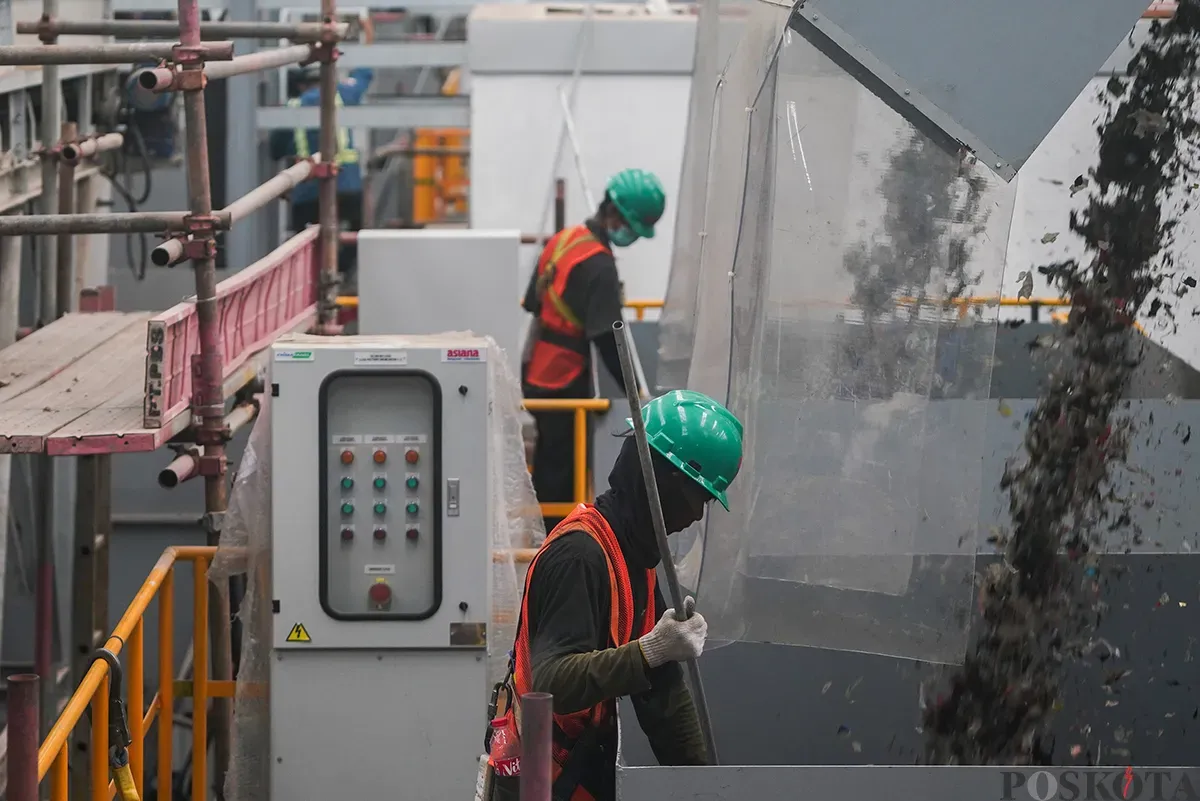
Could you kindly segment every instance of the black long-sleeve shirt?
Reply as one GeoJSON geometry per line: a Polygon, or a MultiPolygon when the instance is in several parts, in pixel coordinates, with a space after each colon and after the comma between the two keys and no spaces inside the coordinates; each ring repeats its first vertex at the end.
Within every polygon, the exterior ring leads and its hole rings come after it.
{"type": "MultiPolygon", "coordinates": [[[[620,281],[614,257],[607,250],[581,261],[571,270],[562,297],[563,301],[583,324],[585,338],[595,345],[602,361],[615,380],[619,389],[624,392],[624,384],[620,360],[612,325],[622,319],[622,302],[620,281]]],[[[532,273],[522,306],[535,316],[540,313],[542,299],[537,292],[537,270],[532,273]]],[[[608,245],[607,237],[598,225],[588,222],[589,229],[603,244],[608,245]]]]}

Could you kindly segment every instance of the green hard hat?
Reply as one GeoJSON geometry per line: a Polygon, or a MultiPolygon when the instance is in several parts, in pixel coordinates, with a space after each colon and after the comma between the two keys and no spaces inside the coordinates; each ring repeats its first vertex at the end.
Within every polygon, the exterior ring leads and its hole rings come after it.
{"type": "Polygon", "coordinates": [[[654,237],[654,226],[664,214],[666,200],[665,193],[659,180],[652,173],[638,169],[625,169],[611,178],[606,188],[607,195],[633,231],[640,237],[649,239],[654,237]]]}
{"type": "MultiPolygon", "coordinates": [[[[641,410],[649,445],[679,470],[702,486],[728,510],[726,491],[738,473],[742,462],[743,427],[740,421],[720,403],[701,393],[689,390],[676,390],[649,401],[641,410]]],[[[632,427],[633,421],[627,418],[627,423],[632,427]]]]}

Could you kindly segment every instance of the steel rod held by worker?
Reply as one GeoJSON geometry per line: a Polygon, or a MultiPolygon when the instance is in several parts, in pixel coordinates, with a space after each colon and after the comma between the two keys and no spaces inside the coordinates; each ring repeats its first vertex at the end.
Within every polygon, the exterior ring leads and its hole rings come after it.
{"type": "Polygon", "coordinates": [[[113,132],[97,136],[89,137],[77,142],[67,142],[63,144],[60,154],[63,161],[78,164],[82,159],[89,158],[102,153],[121,149],[124,143],[124,138],[122,133],[113,132]]]}
{"type": "Polygon", "coordinates": [[[6,695],[7,748],[6,761],[7,785],[6,796],[9,801],[38,801],[39,693],[39,676],[31,674],[16,674],[8,677],[6,695]]]}
{"type": "MultiPolygon", "coordinates": [[[[678,614],[689,614],[680,585],[667,535],[645,424],[641,414],[638,388],[625,323],[617,320],[613,325],[638,453],[663,570],[668,586],[671,601],[678,614]]],[[[698,664],[693,658],[685,663],[696,709],[707,750],[710,765],[719,765],[714,735],[698,664]]]]}
{"type": "Polygon", "coordinates": [[[552,751],[553,695],[546,693],[531,692],[521,696],[521,777],[519,795],[520,801],[552,801],[552,751]]]}
{"type": "MultiPolygon", "coordinates": [[[[16,27],[19,34],[105,36],[174,40],[180,36],[179,22],[167,20],[43,20],[35,22],[19,22],[16,27]]],[[[201,22],[201,36],[203,40],[248,38],[287,39],[297,42],[314,42],[321,38],[324,26],[319,23],[289,23],[265,21],[261,22],[201,22]]],[[[350,27],[344,23],[337,26],[339,38],[345,37],[350,27]]]]}
{"type": "MultiPolygon", "coordinates": [[[[129,64],[152,59],[172,60],[175,54],[175,45],[171,43],[132,43],[128,44],[58,45],[52,47],[38,46],[0,46],[0,66],[103,64],[129,64]]],[[[233,42],[210,42],[199,46],[205,59],[226,61],[233,58],[233,42]]]]}
{"type": "MultiPolygon", "coordinates": [[[[189,212],[126,212],[118,213],[76,214],[70,215],[48,214],[13,216],[0,216],[0,236],[34,235],[67,233],[80,234],[103,233],[135,233],[178,232],[187,231],[189,212]]],[[[215,217],[214,223],[216,230],[224,230],[229,228],[229,216],[218,213],[215,217]]]]}

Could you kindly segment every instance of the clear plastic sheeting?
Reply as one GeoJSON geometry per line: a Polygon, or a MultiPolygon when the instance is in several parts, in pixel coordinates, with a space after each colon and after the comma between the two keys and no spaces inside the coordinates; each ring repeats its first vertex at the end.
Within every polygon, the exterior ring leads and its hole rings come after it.
{"type": "MultiPolygon", "coordinates": [[[[710,195],[742,198],[733,234],[710,227],[702,271],[690,387],[727,399],[747,425],[746,460],[730,495],[732,512],[712,510],[705,533],[699,591],[712,638],[825,647],[952,663],[965,655],[974,594],[974,562],[979,524],[984,438],[998,308],[982,300],[999,296],[1014,190],[966,153],[947,152],[780,21],[760,85],[726,83],[710,195]],[[724,107],[739,109],[745,118],[742,145],[725,139],[737,129],[724,107]],[[720,259],[733,270],[720,276],[720,259]]],[[[762,40],[738,56],[764,49],[762,40]]]]}
{"type": "MultiPolygon", "coordinates": [[[[236,474],[218,551],[209,573],[218,587],[228,586],[228,578],[245,576],[245,593],[237,614],[242,626],[242,645],[235,691],[232,758],[224,789],[227,801],[269,801],[269,662],[272,649],[271,533],[271,454],[269,409],[265,401],[236,474]]],[[[520,387],[501,348],[489,337],[487,358],[492,388],[487,442],[480,445],[489,449],[492,566],[490,622],[488,636],[488,684],[477,688],[483,705],[492,684],[504,677],[508,654],[515,636],[521,598],[512,549],[532,547],[545,539],[542,520],[525,460],[520,387]]],[[[454,347],[456,342],[473,338],[474,334],[457,332],[431,336],[389,337],[389,343],[411,347],[454,347]]]]}
{"type": "Polygon", "coordinates": [[[236,679],[230,765],[226,776],[224,797],[230,801],[269,801],[269,659],[272,648],[271,533],[271,428],[269,399],[263,394],[260,410],[234,478],[218,549],[209,570],[210,582],[225,592],[232,577],[244,581],[244,591],[237,614],[241,629],[240,657],[236,679]]]}

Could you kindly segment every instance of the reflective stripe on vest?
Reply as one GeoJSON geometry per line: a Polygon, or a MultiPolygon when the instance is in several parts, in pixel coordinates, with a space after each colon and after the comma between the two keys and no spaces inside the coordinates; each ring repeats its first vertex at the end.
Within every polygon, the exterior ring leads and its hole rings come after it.
{"type": "MultiPolygon", "coordinates": [[[[358,163],[359,159],[358,152],[350,146],[350,138],[348,129],[340,126],[337,130],[337,142],[338,150],[335,161],[336,165],[342,165],[358,163]]],[[[309,146],[308,135],[308,130],[303,128],[295,128],[294,133],[294,143],[296,154],[299,159],[308,159],[312,154],[309,146]]],[[[293,98],[286,103],[290,107],[301,107],[299,98],[293,98]]],[[[340,92],[336,95],[335,102],[337,107],[343,107],[343,102],[340,92]]]]}
{"type": "Polygon", "coordinates": [[[539,260],[535,292],[542,302],[539,312],[540,336],[533,346],[526,377],[528,383],[544,389],[554,390],[566,388],[584,372],[588,350],[583,323],[563,299],[571,272],[576,265],[592,256],[609,251],[584,224],[559,232],[546,245],[539,260]]]}
{"type": "MultiPolygon", "coordinates": [[[[528,600],[532,580],[539,559],[555,540],[569,533],[583,531],[593,538],[603,549],[609,574],[610,599],[609,647],[620,647],[648,633],[655,624],[655,590],[656,574],[654,570],[644,571],[647,584],[646,609],[641,621],[634,621],[635,614],[631,578],[615,534],[601,513],[592,505],[580,504],[550,533],[530,563],[526,577],[521,610],[513,651],[512,673],[514,706],[506,712],[506,716],[515,716],[519,728],[520,715],[519,698],[532,690],[532,668],[528,629],[528,600]]],[[[615,699],[609,699],[590,709],[565,715],[554,714],[554,731],[552,780],[557,779],[575,743],[587,727],[605,725],[615,712],[615,699]]],[[[581,787],[568,797],[574,801],[592,797],[581,787]]]]}

